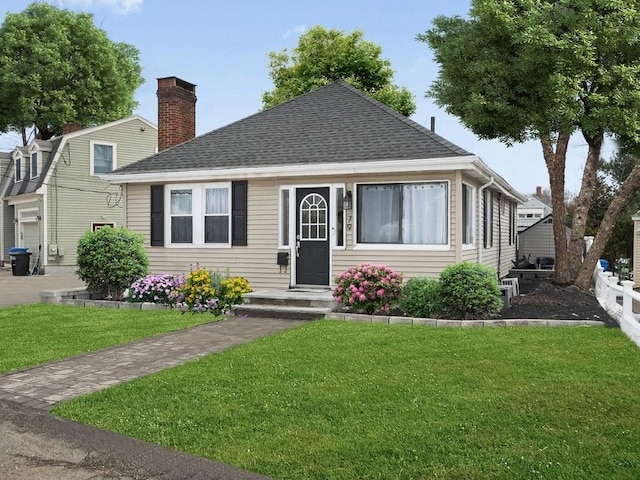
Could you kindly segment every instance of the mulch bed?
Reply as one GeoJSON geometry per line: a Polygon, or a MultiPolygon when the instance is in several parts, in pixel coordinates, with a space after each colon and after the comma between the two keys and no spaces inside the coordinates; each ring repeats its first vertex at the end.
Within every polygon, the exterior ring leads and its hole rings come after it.
{"type": "Polygon", "coordinates": [[[511,307],[502,311],[497,318],[510,319],[528,319],[589,320],[603,321],[609,326],[617,326],[617,322],[602,308],[594,294],[585,292],[574,286],[557,286],[549,279],[520,280],[520,296],[514,297],[511,307]]]}

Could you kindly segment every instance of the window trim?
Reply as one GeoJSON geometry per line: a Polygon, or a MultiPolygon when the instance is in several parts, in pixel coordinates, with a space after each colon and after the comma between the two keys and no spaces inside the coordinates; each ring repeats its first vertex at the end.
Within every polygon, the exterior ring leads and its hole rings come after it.
{"type": "Polygon", "coordinates": [[[484,232],[483,245],[485,249],[493,248],[494,232],[494,213],[495,208],[494,203],[494,192],[486,188],[483,193],[484,196],[483,201],[483,218],[484,226],[483,224],[484,232]],[[488,205],[491,208],[487,208],[488,205]]]}
{"type": "Polygon", "coordinates": [[[232,182],[208,182],[206,183],[184,183],[168,184],[164,185],[164,229],[165,247],[170,248],[232,248],[232,213],[233,209],[232,200],[232,182]],[[206,191],[209,188],[226,188],[228,197],[228,237],[227,242],[205,243],[206,191]],[[192,194],[192,241],[189,243],[171,243],[171,190],[191,190],[192,194]]]}
{"type": "Polygon", "coordinates": [[[291,199],[295,192],[296,191],[289,186],[280,186],[278,200],[278,249],[286,249],[290,248],[292,235],[291,230],[291,199]],[[285,193],[287,198],[287,206],[284,205],[285,193]],[[287,227],[286,240],[284,230],[285,226],[287,227]],[[285,218],[286,220],[286,226],[285,223],[285,218]]]}
{"type": "Polygon", "coordinates": [[[111,172],[97,173],[95,171],[95,145],[106,146],[112,146],[112,164],[111,171],[117,170],[117,143],[108,141],[96,140],[90,140],[90,175],[93,176],[104,175],[111,172]]]}
{"type": "Polygon", "coordinates": [[[39,152],[35,151],[30,154],[30,178],[37,178],[40,174],[40,167],[39,169],[40,164],[39,157],[40,157],[39,152]],[[35,157],[35,176],[34,173],[34,155],[35,157]]]}
{"type": "Polygon", "coordinates": [[[22,157],[20,156],[21,157],[16,157],[15,163],[13,169],[14,167],[14,175],[16,182],[17,183],[22,181],[24,177],[22,173],[22,157]]]}
{"type": "Polygon", "coordinates": [[[462,181],[462,187],[461,204],[462,208],[461,213],[461,219],[464,220],[464,209],[467,207],[464,203],[464,192],[465,188],[469,189],[471,199],[470,202],[470,210],[469,214],[471,242],[465,244],[465,225],[463,220],[462,223],[462,233],[461,242],[463,249],[469,249],[475,247],[476,241],[476,210],[475,206],[476,202],[476,188],[469,184],[462,181]]]}
{"type": "Polygon", "coordinates": [[[414,180],[394,181],[385,183],[380,181],[358,182],[353,184],[353,235],[353,246],[354,250],[396,250],[400,251],[404,250],[419,251],[449,251],[451,248],[451,180],[447,179],[431,179],[418,181],[414,180]],[[358,232],[360,220],[358,217],[359,205],[358,187],[362,185],[391,185],[424,184],[429,184],[431,183],[444,183],[447,187],[447,240],[445,244],[408,244],[386,243],[364,243],[358,242],[358,232]]]}

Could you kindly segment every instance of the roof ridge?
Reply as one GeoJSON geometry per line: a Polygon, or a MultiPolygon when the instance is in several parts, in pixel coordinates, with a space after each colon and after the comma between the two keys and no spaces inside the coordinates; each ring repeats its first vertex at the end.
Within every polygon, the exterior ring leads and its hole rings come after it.
{"type": "Polygon", "coordinates": [[[426,135],[441,145],[451,149],[456,153],[466,155],[475,155],[447,140],[443,137],[420,124],[385,104],[377,100],[367,93],[362,91],[351,85],[343,79],[339,79],[331,83],[333,84],[337,84],[347,89],[360,96],[375,106],[394,116],[397,119],[421,133],[426,135]]]}

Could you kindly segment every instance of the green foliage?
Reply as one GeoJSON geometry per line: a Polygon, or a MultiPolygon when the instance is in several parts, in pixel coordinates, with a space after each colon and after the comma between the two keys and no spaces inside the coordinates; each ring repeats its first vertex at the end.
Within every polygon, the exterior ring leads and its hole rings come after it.
{"type": "Polygon", "coordinates": [[[521,2],[497,2],[493,0],[472,0],[469,20],[458,17],[436,17],[433,28],[418,36],[418,40],[428,43],[440,68],[439,78],[432,84],[429,95],[450,113],[460,118],[467,127],[483,138],[498,138],[508,143],[517,142],[547,134],[579,130],[591,136],[604,132],[625,134],[636,139],[640,138],[640,40],[636,34],[640,25],[640,11],[637,1],[621,2],[606,2],[606,8],[588,0],[521,2]]]}
{"type": "Polygon", "coordinates": [[[300,37],[298,46],[294,48],[291,57],[286,49],[269,53],[271,71],[270,76],[274,83],[275,89],[262,95],[264,107],[271,107],[337,80],[342,79],[404,115],[408,116],[415,112],[416,107],[412,95],[408,89],[393,84],[393,71],[388,60],[380,57],[382,50],[378,45],[363,39],[363,31],[357,30],[348,34],[335,29],[327,30],[320,26],[312,28],[300,37]]]}
{"type": "Polygon", "coordinates": [[[400,306],[406,315],[414,317],[431,318],[439,316],[441,310],[440,293],[440,284],[437,280],[427,277],[416,277],[408,280],[404,286],[402,295],[400,299],[400,306]]]}
{"type": "Polygon", "coordinates": [[[78,122],[85,127],[116,120],[130,115],[137,104],[134,99],[135,89],[144,82],[138,62],[139,52],[134,46],[110,41],[105,32],[94,25],[92,15],[57,8],[49,3],[40,2],[29,5],[22,13],[8,13],[0,29],[0,125],[0,131],[17,131],[36,126],[37,138],[44,139],[60,134],[65,123],[78,122]]]}
{"type": "Polygon", "coordinates": [[[236,305],[244,303],[244,295],[252,291],[251,287],[247,279],[243,277],[230,277],[220,280],[218,292],[218,300],[223,310],[227,310],[236,305]]]}
{"type": "Polygon", "coordinates": [[[169,295],[169,303],[177,308],[195,313],[211,313],[215,315],[223,314],[235,306],[244,302],[244,295],[252,291],[248,280],[243,277],[229,277],[229,275],[223,275],[218,272],[213,273],[204,268],[198,267],[185,276],[181,276],[176,279],[177,286],[169,295]]]}
{"type": "Polygon", "coordinates": [[[387,266],[365,263],[358,266],[349,268],[335,277],[334,281],[336,285],[332,293],[337,302],[347,309],[355,311],[364,311],[369,314],[380,311],[388,313],[392,307],[398,302],[402,292],[402,275],[394,271],[387,266]]]}
{"type": "Polygon", "coordinates": [[[443,310],[448,318],[463,319],[475,319],[488,318],[501,310],[503,306],[501,294],[495,271],[485,265],[465,262],[447,266],[440,275],[440,291],[443,310]]]}
{"type": "Polygon", "coordinates": [[[116,228],[106,227],[85,234],[79,241],[77,249],[78,275],[87,285],[90,290],[102,293],[115,300],[122,300],[124,291],[128,288],[137,280],[149,273],[148,270],[149,260],[143,245],[143,237],[124,228],[116,228]]]}

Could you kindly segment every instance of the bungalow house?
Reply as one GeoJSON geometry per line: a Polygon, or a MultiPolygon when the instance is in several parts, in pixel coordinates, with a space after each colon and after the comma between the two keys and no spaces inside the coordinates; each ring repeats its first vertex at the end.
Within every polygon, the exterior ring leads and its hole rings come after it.
{"type": "Polygon", "coordinates": [[[101,125],[83,129],[77,124],[66,124],[62,135],[48,140],[32,140],[26,147],[16,147],[10,154],[4,189],[0,188],[0,220],[0,237],[3,259],[8,260],[8,251],[12,246],[26,247],[32,253],[30,269],[40,250],[40,272],[75,272],[77,242],[84,233],[105,225],[123,225],[124,206],[120,188],[103,180],[98,176],[157,152],[157,127],[138,115],[101,125]]]}
{"type": "Polygon", "coordinates": [[[144,235],[153,272],[184,273],[196,265],[247,277],[255,289],[331,285],[333,277],[348,267],[365,262],[388,265],[406,276],[438,276],[445,266],[465,260],[487,264],[504,277],[516,258],[516,207],[526,199],[477,157],[339,80],[296,98],[195,138],[195,86],[174,77],[158,79],[159,153],[103,176],[122,187],[126,227],[144,235]]]}

